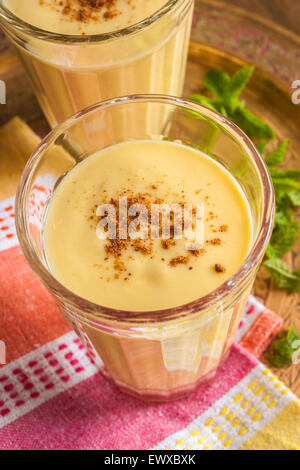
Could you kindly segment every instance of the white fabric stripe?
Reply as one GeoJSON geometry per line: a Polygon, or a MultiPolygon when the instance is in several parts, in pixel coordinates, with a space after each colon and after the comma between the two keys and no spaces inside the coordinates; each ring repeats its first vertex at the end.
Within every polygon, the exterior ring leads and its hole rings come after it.
{"type": "MultiPolygon", "coordinates": [[[[29,212],[30,222],[38,227],[41,225],[45,205],[51,194],[51,188],[53,187],[55,180],[51,174],[46,174],[36,178],[35,183],[30,193],[30,197],[28,209],[29,212]]],[[[14,212],[15,210],[15,196],[14,196],[7,199],[0,201],[0,252],[14,246],[19,244],[16,233],[14,212]]]]}
{"type": "Polygon", "coordinates": [[[99,369],[91,360],[79,339],[73,331],[27,354],[6,366],[0,368],[0,428],[1,428],[19,418],[60,393],[65,391],[97,373],[99,369]],[[9,410],[9,414],[5,414],[5,410],[9,410]],[[63,349],[60,349],[63,345],[67,346],[63,349]],[[24,404],[18,405],[23,400],[24,404]],[[49,353],[50,357],[45,357],[49,353]],[[17,398],[13,395],[17,393],[17,398]],[[33,393],[36,397],[31,397],[33,393]]]}
{"type": "Polygon", "coordinates": [[[18,241],[15,227],[14,214],[15,196],[10,198],[2,201],[0,201],[0,251],[8,249],[14,246],[18,245],[18,241]]]}
{"type": "Polygon", "coordinates": [[[261,303],[254,297],[250,294],[245,310],[244,310],[240,326],[238,329],[235,340],[239,342],[246,332],[252,325],[256,319],[260,314],[262,312],[265,310],[265,306],[261,303]]]}
{"type": "Polygon", "coordinates": [[[166,439],[155,446],[154,449],[161,450],[165,449],[180,450],[188,448],[195,450],[203,450],[207,449],[222,450],[237,450],[249,439],[269,422],[284,408],[292,401],[297,399],[279,380],[269,372],[267,376],[262,373],[267,369],[262,364],[258,364],[243,380],[238,383],[227,393],[206,411],[192,422],[184,429],[170,436],[166,439]],[[258,384],[253,388],[248,387],[254,380],[258,384]],[[240,393],[243,396],[239,402],[234,400],[240,393]],[[258,395],[254,394],[262,386],[264,390],[258,395]],[[229,410],[226,414],[220,414],[227,406],[229,410]],[[263,416],[256,421],[252,419],[259,414],[263,416]],[[251,415],[247,414],[252,407],[256,408],[251,415]],[[249,403],[244,409],[241,405],[248,401],[249,403]],[[247,431],[243,434],[239,434],[243,430],[247,427],[247,431]],[[269,407],[272,401],[276,402],[273,407],[269,407]],[[271,396],[264,401],[262,399],[267,395],[271,396]],[[233,427],[237,419],[241,422],[233,427]],[[235,416],[228,420],[232,412],[235,416]],[[212,417],[213,423],[208,422],[212,417]],[[272,382],[268,379],[273,378],[272,382]],[[283,390],[285,394],[281,394],[283,390]],[[200,432],[195,435],[198,430],[200,432]],[[222,435],[226,432],[226,436],[222,435]]]}

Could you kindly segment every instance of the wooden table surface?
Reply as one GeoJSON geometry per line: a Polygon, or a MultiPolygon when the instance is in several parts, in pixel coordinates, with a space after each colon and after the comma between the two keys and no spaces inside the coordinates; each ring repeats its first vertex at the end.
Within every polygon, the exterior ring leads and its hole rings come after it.
{"type": "MultiPolygon", "coordinates": [[[[8,83],[8,95],[7,106],[1,106],[0,125],[8,121],[11,117],[18,115],[28,120],[35,131],[42,135],[48,130],[47,124],[36,101],[33,96],[31,88],[20,63],[12,50],[7,48],[7,43],[0,35],[0,80],[3,76],[8,83]]],[[[293,324],[300,333],[300,304],[298,295],[288,295],[283,291],[276,289],[269,281],[267,273],[262,269],[257,278],[255,290],[263,299],[267,307],[281,315],[285,321],[285,327],[293,324]]],[[[299,30],[300,16],[300,0],[225,0],[226,2],[246,7],[253,12],[262,13],[272,19],[277,19],[285,26],[295,30],[299,30]]],[[[294,365],[274,372],[300,397],[300,365],[294,365]]],[[[0,187],[1,199],[12,195],[3,193],[5,187],[4,178],[10,178],[8,186],[11,190],[11,184],[16,185],[21,169],[18,165],[14,179],[2,173],[0,187]]],[[[294,255],[293,263],[295,268],[300,268],[300,240],[294,255]]],[[[287,255],[286,260],[291,265],[293,255],[287,255]]],[[[0,165],[4,156],[0,154],[0,165]]]]}

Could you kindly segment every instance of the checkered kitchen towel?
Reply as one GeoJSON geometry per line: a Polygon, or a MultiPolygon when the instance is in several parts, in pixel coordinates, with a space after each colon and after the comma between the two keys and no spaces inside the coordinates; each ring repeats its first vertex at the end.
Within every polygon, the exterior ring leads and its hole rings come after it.
{"type": "Polygon", "coordinates": [[[158,404],[146,404],[123,394],[102,376],[89,355],[56,306],[53,299],[28,266],[18,244],[14,223],[14,197],[0,202],[0,339],[6,342],[7,364],[0,367],[0,449],[177,449],[300,449],[300,402],[257,358],[273,336],[280,329],[282,320],[250,296],[239,330],[236,343],[233,347],[227,361],[220,368],[214,381],[198,389],[191,397],[170,403],[158,404]]]}

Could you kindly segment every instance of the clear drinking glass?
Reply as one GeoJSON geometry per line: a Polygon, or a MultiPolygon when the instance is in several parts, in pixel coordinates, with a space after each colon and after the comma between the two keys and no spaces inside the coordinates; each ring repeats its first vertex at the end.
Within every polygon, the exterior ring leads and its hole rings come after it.
{"type": "Polygon", "coordinates": [[[165,6],[141,22],[127,28],[107,34],[87,36],[75,36],[51,33],[32,26],[20,20],[5,8],[4,0],[0,0],[0,25],[15,46],[31,80],[35,93],[51,127],[56,125],[80,110],[99,101],[125,95],[141,93],[158,93],[180,96],[183,87],[194,2],[193,0],[167,0],[165,6]]]}
{"type": "Polygon", "coordinates": [[[167,400],[181,397],[193,391],[197,385],[212,377],[231,346],[256,273],[265,252],[272,230],[274,211],[274,197],[271,179],[264,163],[255,147],[242,131],[227,119],[215,112],[198,104],[177,98],[157,95],[138,95],[110,100],[95,105],[77,114],[56,128],[45,138],[29,161],[24,171],[17,194],[16,217],[17,230],[21,246],[30,265],[54,296],[60,308],[106,376],[110,377],[122,390],[143,399],[150,400],[167,400]],[[253,221],[254,236],[249,255],[241,267],[228,281],[206,296],[176,308],[142,312],[117,310],[91,303],[65,288],[55,277],[48,267],[43,244],[43,228],[47,204],[55,188],[72,168],[84,159],[106,147],[123,142],[149,139],[175,141],[202,150],[214,158],[228,169],[240,184],[248,200],[253,221]],[[98,124],[104,122],[111,124],[104,127],[98,124]],[[137,126],[136,116],[140,118],[137,126]]]}

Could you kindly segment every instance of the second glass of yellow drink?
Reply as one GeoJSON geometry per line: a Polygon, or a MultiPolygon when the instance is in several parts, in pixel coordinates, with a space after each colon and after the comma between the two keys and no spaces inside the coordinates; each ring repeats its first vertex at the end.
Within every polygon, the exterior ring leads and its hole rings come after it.
{"type": "Polygon", "coordinates": [[[180,96],[183,87],[194,0],[107,0],[103,1],[81,0],[21,0],[0,0],[0,25],[17,49],[31,80],[35,92],[49,123],[53,127],[78,111],[98,101],[124,95],[142,93],[159,93],[180,96]]]}

